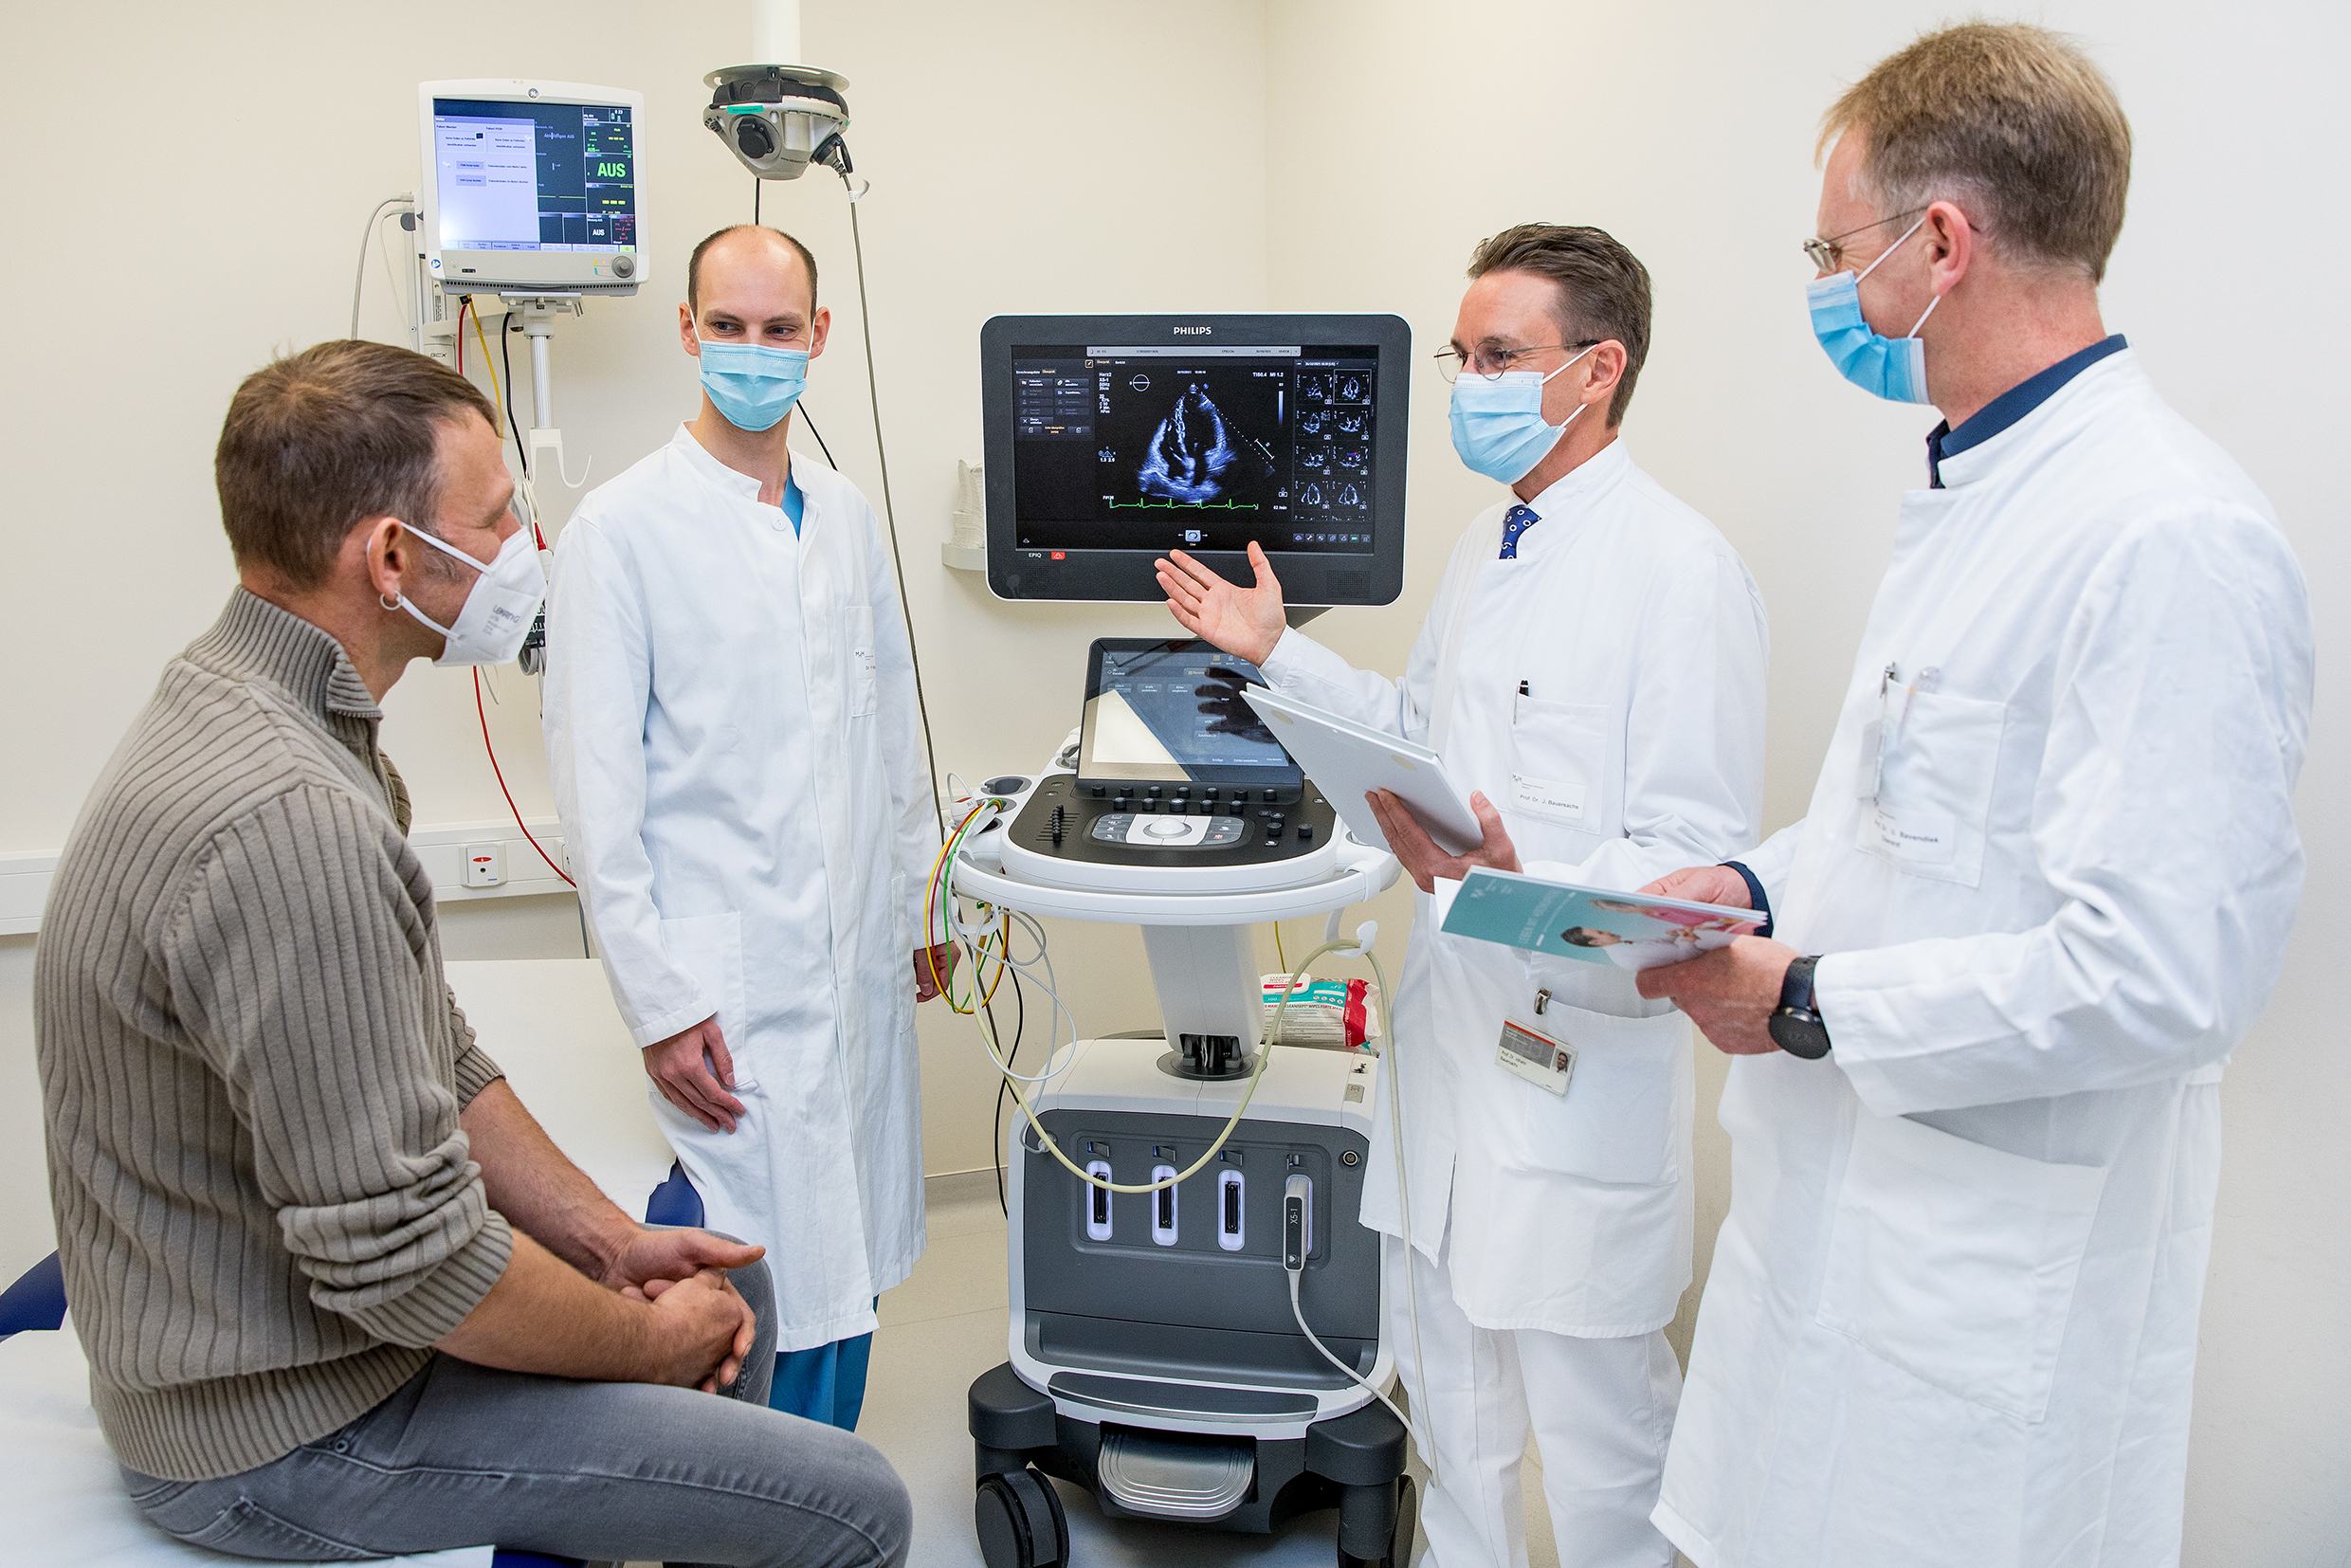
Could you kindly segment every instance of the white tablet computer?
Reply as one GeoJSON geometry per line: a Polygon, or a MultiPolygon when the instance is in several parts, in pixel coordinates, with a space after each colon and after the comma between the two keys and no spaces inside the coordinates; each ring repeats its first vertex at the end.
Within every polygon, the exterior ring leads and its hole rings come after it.
{"type": "Polygon", "coordinates": [[[1404,800],[1434,842],[1449,853],[1459,854],[1482,843],[1483,832],[1463,791],[1448,775],[1441,757],[1427,748],[1266,687],[1249,684],[1242,695],[1321,791],[1360,843],[1384,849],[1389,847],[1364,796],[1375,789],[1388,789],[1404,800]]]}

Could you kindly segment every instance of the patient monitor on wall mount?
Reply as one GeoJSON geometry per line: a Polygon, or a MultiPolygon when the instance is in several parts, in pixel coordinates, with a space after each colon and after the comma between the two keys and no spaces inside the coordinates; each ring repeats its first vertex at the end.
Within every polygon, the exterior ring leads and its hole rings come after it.
{"type": "MultiPolygon", "coordinates": [[[[638,185],[644,95],[629,89],[523,78],[428,81],[418,85],[422,170],[415,346],[450,363],[463,359],[463,304],[473,296],[497,297],[499,307],[473,301],[477,317],[502,309],[520,324],[529,343],[534,419],[526,443],[526,482],[536,482],[548,456],[568,485],[579,487],[563,470],[562,436],[553,415],[549,340],[557,316],[578,316],[588,296],[632,297],[650,275],[638,185]]],[[[526,483],[526,501],[538,522],[535,486],[526,483]]]]}
{"type": "Polygon", "coordinates": [[[423,82],[418,88],[423,173],[421,249],[429,278],[445,294],[575,300],[590,294],[631,296],[649,275],[649,253],[643,244],[638,173],[644,94],[627,89],[528,79],[473,79],[423,82]]]}

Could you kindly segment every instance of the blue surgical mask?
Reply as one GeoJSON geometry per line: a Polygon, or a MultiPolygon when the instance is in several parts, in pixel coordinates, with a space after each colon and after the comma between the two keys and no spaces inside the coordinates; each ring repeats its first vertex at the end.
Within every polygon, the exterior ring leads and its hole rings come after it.
{"type": "Polygon", "coordinates": [[[1504,483],[1514,483],[1538,467],[1588,404],[1580,407],[1558,427],[1550,426],[1541,418],[1542,387],[1593,351],[1588,347],[1546,376],[1536,372],[1508,372],[1491,378],[1466,370],[1452,387],[1449,425],[1456,452],[1470,470],[1504,483]]]}
{"type": "Polygon", "coordinates": [[[811,356],[807,351],[746,343],[716,342],[702,337],[700,351],[701,383],[717,410],[729,422],[744,431],[762,432],[773,428],[790,412],[806,387],[806,369],[811,356]]]}
{"type": "Polygon", "coordinates": [[[1941,301],[1937,296],[1905,337],[1893,340],[1876,333],[1866,320],[1858,300],[1858,283],[1904,243],[1925,221],[1923,216],[1860,273],[1843,269],[1811,282],[1806,288],[1814,336],[1837,369],[1849,381],[1885,399],[1920,404],[1928,404],[1923,342],[1917,335],[1941,301]]]}

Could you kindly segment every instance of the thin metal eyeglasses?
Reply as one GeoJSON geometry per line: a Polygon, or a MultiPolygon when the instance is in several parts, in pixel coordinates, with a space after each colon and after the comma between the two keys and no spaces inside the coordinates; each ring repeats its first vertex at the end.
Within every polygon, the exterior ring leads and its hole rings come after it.
{"type": "Polygon", "coordinates": [[[1844,253],[1841,242],[1862,232],[1917,215],[1927,210],[1925,206],[1879,219],[1832,238],[1810,238],[1801,243],[1803,251],[1818,272],[1827,273],[1838,270],[1843,266],[1844,253]]]}
{"type": "Polygon", "coordinates": [[[1436,352],[1433,356],[1445,380],[1449,383],[1457,381],[1465,368],[1485,380],[1496,380],[1508,372],[1513,361],[1519,356],[1555,350],[1562,351],[1594,347],[1605,339],[1588,339],[1576,342],[1500,350],[1479,350],[1467,362],[1459,352],[1449,347],[1436,352]]]}

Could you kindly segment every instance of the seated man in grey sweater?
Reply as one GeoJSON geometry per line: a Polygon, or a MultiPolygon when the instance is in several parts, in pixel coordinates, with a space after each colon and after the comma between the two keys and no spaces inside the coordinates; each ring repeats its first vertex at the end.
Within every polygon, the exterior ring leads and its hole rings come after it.
{"type": "Polygon", "coordinates": [[[487,1543],[588,1558],[722,1564],[899,1564],[908,1548],[909,1503],[886,1462],[852,1434],[768,1410],[772,1298],[759,1250],[699,1231],[637,1227],[553,1146],[477,1044],[443,978],[432,887],[406,840],[410,802],[378,740],[380,700],[413,658],[463,665],[511,659],[538,607],[540,569],[514,517],[494,408],[466,380],[428,358],[381,345],[337,341],[279,361],[248,377],[233,398],[215,457],[220,504],[242,582],[216,625],[173,661],[94,789],[57,869],[36,963],[37,1036],[52,1197],[71,1312],[91,1363],[93,1403],[137,1504],[181,1541],[238,1555],[320,1561],[487,1543]]]}

